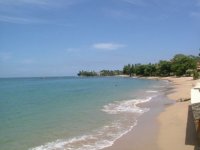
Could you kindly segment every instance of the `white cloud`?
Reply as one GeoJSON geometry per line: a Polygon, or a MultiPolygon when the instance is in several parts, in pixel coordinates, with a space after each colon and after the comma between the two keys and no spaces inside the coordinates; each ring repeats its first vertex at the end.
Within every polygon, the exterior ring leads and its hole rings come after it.
{"type": "Polygon", "coordinates": [[[0,15],[0,22],[7,22],[12,23],[23,24],[38,23],[48,23],[46,21],[38,19],[28,18],[16,17],[12,16],[8,16],[0,15]]]}
{"type": "Polygon", "coordinates": [[[96,43],[92,45],[93,48],[101,50],[114,50],[125,47],[126,46],[122,44],[112,43],[96,43]]]}
{"type": "Polygon", "coordinates": [[[45,8],[50,7],[64,6],[68,6],[72,5],[77,4],[83,1],[84,0],[0,0],[0,5],[3,4],[1,5],[14,6],[12,5],[16,6],[20,6],[27,5],[27,6],[29,5],[41,7],[45,8]]]}
{"type": "Polygon", "coordinates": [[[40,5],[46,5],[49,4],[47,3],[51,1],[46,0],[0,0],[0,4],[11,5],[21,5],[25,4],[40,5]]]}
{"type": "Polygon", "coordinates": [[[69,27],[73,26],[73,24],[67,23],[60,23],[54,22],[50,20],[41,19],[37,18],[30,17],[28,18],[20,17],[12,16],[0,15],[0,22],[4,22],[18,24],[47,24],[59,26],[65,27],[69,27]]]}
{"type": "Polygon", "coordinates": [[[45,18],[45,15],[49,13],[49,11],[55,11],[62,9],[68,9],[66,8],[73,6],[71,5],[76,5],[82,2],[84,0],[0,0],[0,22],[16,23],[21,24],[40,23],[56,25],[63,26],[70,26],[70,24],[63,22],[65,23],[57,23],[54,19],[50,20],[50,18],[45,18]],[[45,14],[41,16],[35,15],[39,12],[43,14],[45,14]],[[38,12],[37,13],[33,13],[36,12],[38,12]]]}

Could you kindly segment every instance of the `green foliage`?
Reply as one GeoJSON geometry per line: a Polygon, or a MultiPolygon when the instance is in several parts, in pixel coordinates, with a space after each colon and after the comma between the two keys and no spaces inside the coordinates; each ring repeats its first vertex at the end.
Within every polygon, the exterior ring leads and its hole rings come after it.
{"type": "Polygon", "coordinates": [[[193,79],[196,80],[199,78],[199,73],[195,70],[193,73],[193,79]]]}
{"type": "Polygon", "coordinates": [[[189,77],[193,76],[195,71],[193,69],[189,69],[187,70],[186,71],[186,76],[189,77]]]}
{"type": "Polygon", "coordinates": [[[197,62],[200,61],[200,57],[199,56],[195,56],[189,55],[189,56],[181,54],[177,54],[169,61],[163,60],[159,61],[159,63],[154,64],[148,63],[150,64],[130,64],[126,65],[123,67],[123,71],[117,70],[101,70],[99,74],[93,71],[80,71],[78,74],[78,76],[110,76],[119,75],[123,74],[131,76],[135,75],[138,76],[160,76],[162,77],[174,75],[179,76],[193,76],[194,79],[197,79],[199,76],[198,72],[196,70],[197,66],[197,62]]]}
{"type": "Polygon", "coordinates": [[[161,61],[158,63],[157,74],[159,76],[165,77],[170,75],[171,71],[171,62],[169,61],[162,61],[164,60],[161,61]]]}
{"type": "Polygon", "coordinates": [[[135,67],[132,63],[130,70],[130,76],[131,76],[135,74],[135,67]]]}
{"type": "Polygon", "coordinates": [[[138,76],[144,76],[145,69],[145,65],[144,65],[139,64],[135,66],[135,74],[138,76]]]}
{"type": "Polygon", "coordinates": [[[113,70],[115,71],[109,70],[103,70],[101,71],[100,72],[100,76],[110,76],[121,75],[124,73],[122,71],[118,70],[113,70]]]}
{"type": "Polygon", "coordinates": [[[193,74],[193,70],[192,73],[189,71],[196,69],[197,65],[196,65],[198,60],[200,60],[200,57],[192,56],[188,56],[181,54],[177,54],[179,55],[175,55],[171,61],[162,60],[158,62],[160,63],[154,64],[150,64],[152,63],[146,64],[132,64],[125,65],[123,69],[123,73],[132,76],[132,75],[141,76],[159,76],[164,77],[173,75],[180,76],[190,76],[193,74]]]}
{"type": "Polygon", "coordinates": [[[100,73],[98,73],[94,71],[78,71],[80,72],[76,75],[80,76],[84,76],[88,77],[93,76],[110,76],[121,75],[124,73],[122,71],[118,70],[113,70],[115,71],[109,70],[104,70],[100,71],[100,73]]]}
{"type": "Polygon", "coordinates": [[[78,71],[80,72],[76,75],[81,76],[89,76],[87,77],[92,76],[98,76],[98,74],[94,71],[78,71]]]}
{"type": "Polygon", "coordinates": [[[132,64],[133,65],[127,64],[129,65],[125,65],[123,69],[123,73],[127,75],[134,76],[132,75],[143,76],[155,76],[156,74],[156,65],[154,64],[140,65],[142,64],[134,64],[136,65],[132,64]]]}
{"type": "Polygon", "coordinates": [[[127,75],[130,75],[131,77],[131,70],[132,72],[131,65],[129,64],[127,65],[125,65],[123,69],[123,73],[127,75]]]}
{"type": "Polygon", "coordinates": [[[190,69],[196,69],[197,60],[194,57],[188,56],[181,54],[177,54],[177,56],[176,54],[172,60],[171,59],[172,65],[172,67],[171,68],[173,72],[174,72],[176,76],[181,76],[185,75],[187,70],[190,69]]]}
{"type": "Polygon", "coordinates": [[[156,65],[154,64],[150,64],[152,63],[142,66],[144,67],[144,76],[155,76],[156,74],[156,65]]]}

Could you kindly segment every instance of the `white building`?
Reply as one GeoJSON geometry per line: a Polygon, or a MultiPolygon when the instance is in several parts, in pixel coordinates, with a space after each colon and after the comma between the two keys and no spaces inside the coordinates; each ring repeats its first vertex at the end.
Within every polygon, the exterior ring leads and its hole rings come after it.
{"type": "Polygon", "coordinates": [[[200,103],[200,83],[197,83],[195,87],[191,89],[191,104],[200,103]]]}

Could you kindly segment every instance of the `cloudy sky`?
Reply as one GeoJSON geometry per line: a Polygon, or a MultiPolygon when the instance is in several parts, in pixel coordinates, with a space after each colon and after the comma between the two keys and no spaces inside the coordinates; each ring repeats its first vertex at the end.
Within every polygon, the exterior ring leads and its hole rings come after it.
{"type": "Polygon", "coordinates": [[[80,70],[94,70],[98,71],[102,69],[121,69],[126,63],[143,63],[156,62],[162,59],[169,59],[175,54],[180,53],[197,55],[200,44],[200,0],[0,0],[0,77],[46,76],[58,76],[75,75],[80,70]]]}

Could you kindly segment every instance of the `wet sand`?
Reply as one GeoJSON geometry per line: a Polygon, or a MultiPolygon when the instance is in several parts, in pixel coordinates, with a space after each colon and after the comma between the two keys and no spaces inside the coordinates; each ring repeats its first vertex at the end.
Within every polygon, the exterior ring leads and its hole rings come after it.
{"type": "MultiPolygon", "coordinates": [[[[191,135],[190,140],[193,140],[193,144],[187,144],[186,138],[186,134],[188,114],[188,107],[190,103],[189,101],[185,102],[178,102],[173,105],[173,106],[166,108],[166,110],[160,114],[158,118],[159,126],[159,131],[157,139],[157,144],[160,150],[167,150],[171,149],[176,150],[194,150],[194,145],[192,145],[196,143],[195,135],[193,134],[191,135]]],[[[192,80],[192,78],[184,77],[182,78],[164,78],[172,82],[174,86],[173,92],[167,95],[170,99],[176,100],[190,98],[190,91],[192,87],[196,84],[197,80],[192,80]]],[[[192,133],[193,129],[194,128],[192,128],[188,130],[192,133]]],[[[193,121],[189,119],[191,122],[193,121]]]]}
{"type": "MultiPolygon", "coordinates": [[[[166,78],[148,78],[151,79],[160,79],[167,80],[172,82],[173,88],[168,92],[167,97],[174,101],[166,100],[163,96],[163,100],[158,100],[151,103],[153,110],[150,111],[141,116],[138,120],[138,125],[130,132],[119,139],[110,147],[103,149],[106,150],[164,150],[194,150],[194,144],[188,144],[186,140],[186,133],[188,114],[188,108],[189,102],[175,102],[181,98],[184,99],[190,97],[190,89],[195,85],[197,81],[192,80],[192,78],[188,77],[178,78],[168,77],[166,78]]],[[[190,138],[195,144],[195,139],[192,133],[190,138]]],[[[190,128],[188,131],[193,132],[190,128]]]]}

